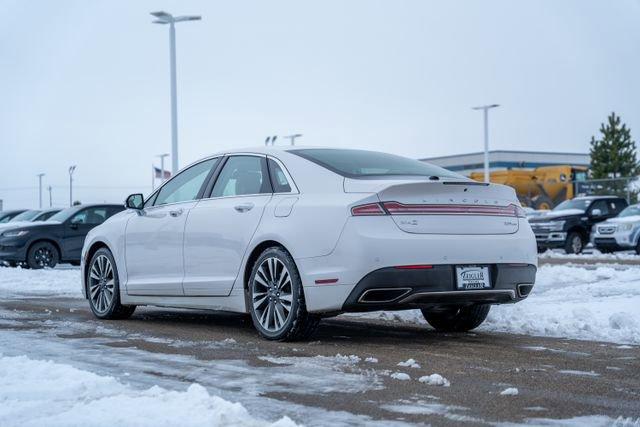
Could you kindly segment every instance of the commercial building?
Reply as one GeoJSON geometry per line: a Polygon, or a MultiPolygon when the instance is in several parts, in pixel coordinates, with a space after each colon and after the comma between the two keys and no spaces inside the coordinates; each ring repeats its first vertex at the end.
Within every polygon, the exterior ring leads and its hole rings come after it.
{"type": "MultiPolygon", "coordinates": [[[[531,169],[543,166],[565,165],[576,166],[589,166],[590,162],[590,155],[583,153],[548,152],[528,151],[502,150],[493,150],[489,152],[489,170],[519,169],[531,169]]],[[[474,153],[453,155],[420,159],[422,161],[428,162],[437,165],[464,175],[468,175],[473,172],[482,172],[484,169],[484,152],[474,153]]]]}

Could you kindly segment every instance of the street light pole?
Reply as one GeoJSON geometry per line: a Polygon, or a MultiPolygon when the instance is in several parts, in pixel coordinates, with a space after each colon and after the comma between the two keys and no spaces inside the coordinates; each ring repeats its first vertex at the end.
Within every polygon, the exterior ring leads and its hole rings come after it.
{"type": "Polygon", "coordinates": [[[37,174],[37,175],[39,182],[39,208],[42,209],[42,177],[46,174],[42,173],[39,173],[41,174],[37,174]]]}
{"type": "Polygon", "coordinates": [[[291,134],[293,135],[284,136],[284,138],[289,138],[290,140],[291,145],[294,146],[295,144],[295,140],[298,138],[303,136],[303,134],[291,134]]]}
{"type": "Polygon", "coordinates": [[[49,198],[49,207],[52,207],[52,186],[50,185],[48,186],[49,198]]]}
{"type": "Polygon", "coordinates": [[[488,110],[499,106],[499,104],[490,104],[492,105],[487,105],[475,107],[471,108],[474,110],[483,110],[484,132],[484,182],[490,182],[489,163],[489,142],[488,119],[488,110]]]}
{"type": "Polygon", "coordinates": [[[73,206],[73,174],[76,168],[76,165],[69,166],[69,207],[73,206]]]}
{"type": "Polygon", "coordinates": [[[176,57],[175,24],[179,22],[201,20],[201,16],[191,15],[193,16],[174,16],[164,11],[159,11],[150,13],[157,19],[152,22],[158,24],[169,24],[170,60],[170,82],[171,104],[171,126],[172,148],[171,158],[172,164],[172,175],[176,174],[179,168],[178,157],[178,141],[177,118],[177,103],[176,62],[176,57]]]}

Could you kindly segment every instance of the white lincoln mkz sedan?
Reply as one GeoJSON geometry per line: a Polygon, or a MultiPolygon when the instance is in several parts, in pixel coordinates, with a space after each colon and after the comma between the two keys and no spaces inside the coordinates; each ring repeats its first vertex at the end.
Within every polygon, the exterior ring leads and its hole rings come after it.
{"type": "Polygon", "coordinates": [[[82,253],[83,291],[94,314],[100,318],[127,318],[140,305],[223,310],[250,314],[259,333],[267,339],[286,340],[307,338],[322,318],[342,313],[381,310],[421,309],[428,323],[440,331],[467,331],[482,324],[492,304],[515,303],[527,297],[534,284],[537,265],[536,241],[513,189],[506,186],[476,182],[446,170],[416,160],[377,152],[343,149],[286,147],[254,149],[218,154],[189,165],[145,199],[140,193],[128,197],[125,210],[94,229],[87,236],[82,253]]]}

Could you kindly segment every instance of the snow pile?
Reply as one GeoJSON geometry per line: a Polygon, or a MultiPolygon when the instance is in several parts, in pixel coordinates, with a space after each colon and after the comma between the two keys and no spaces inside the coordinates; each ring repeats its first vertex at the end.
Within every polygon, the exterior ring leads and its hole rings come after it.
{"type": "Polygon", "coordinates": [[[398,380],[405,381],[410,380],[411,378],[408,374],[400,372],[396,372],[391,374],[391,378],[398,380]]]}
{"type": "Polygon", "coordinates": [[[406,367],[416,368],[417,369],[421,367],[414,359],[411,358],[407,360],[408,361],[398,363],[397,366],[406,367]]]}
{"type": "Polygon", "coordinates": [[[80,269],[54,269],[34,270],[18,268],[0,267],[0,295],[16,295],[25,294],[42,296],[51,295],[82,298],[80,269]]]}
{"type": "Polygon", "coordinates": [[[448,387],[450,386],[450,382],[445,378],[439,374],[435,373],[434,374],[423,376],[419,378],[419,382],[428,384],[429,385],[441,386],[448,387]]]}
{"type": "Polygon", "coordinates": [[[608,266],[601,266],[591,269],[574,266],[545,266],[539,268],[536,284],[529,298],[515,305],[505,305],[493,307],[485,324],[480,328],[509,332],[548,336],[607,341],[621,343],[640,344],[640,268],[635,266],[622,269],[618,267],[608,266]]]}
{"type": "MultiPolygon", "coordinates": [[[[530,296],[525,300],[516,304],[493,306],[486,321],[478,330],[487,330],[534,335],[605,341],[628,344],[640,344],[640,266],[613,265],[609,266],[544,265],[539,268],[536,283],[530,296]]],[[[424,318],[419,310],[408,311],[348,314],[352,316],[425,324],[424,318]]]]}
{"type": "Polygon", "coordinates": [[[241,404],[233,403],[209,394],[205,388],[194,383],[185,391],[170,391],[157,386],[144,390],[137,390],[111,377],[101,376],[66,365],[47,361],[32,360],[24,356],[14,357],[0,357],[0,426],[76,426],[85,425],[110,427],[116,425],[154,426],[161,425],[200,426],[270,426],[285,427],[296,426],[287,416],[272,424],[251,416],[241,404]]]}
{"type": "Polygon", "coordinates": [[[505,396],[515,396],[519,394],[519,390],[516,388],[510,387],[500,392],[500,395],[505,396]]]}
{"type": "Polygon", "coordinates": [[[640,256],[633,250],[608,253],[603,253],[594,248],[586,249],[582,254],[568,254],[561,250],[549,250],[539,255],[539,259],[558,259],[570,261],[570,260],[595,262],[600,261],[606,262],[619,261],[640,261],[640,256]]]}

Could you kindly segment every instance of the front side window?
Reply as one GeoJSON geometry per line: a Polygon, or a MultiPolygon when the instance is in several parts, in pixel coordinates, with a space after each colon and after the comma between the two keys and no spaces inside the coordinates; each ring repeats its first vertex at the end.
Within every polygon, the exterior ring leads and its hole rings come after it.
{"type": "Polygon", "coordinates": [[[575,209],[586,211],[589,206],[591,199],[574,199],[570,200],[567,200],[563,202],[556,206],[553,210],[556,211],[575,209]]]}
{"type": "Polygon", "coordinates": [[[153,203],[154,206],[195,200],[210,172],[215,166],[220,158],[214,158],[199,163],[181,172],[164,185],[157,194],[153,203]]]}
{"type": "Polygon", "coordinates": [[[598,209],[601,211],[601,215],[608,215],[609,213],[609,208],[607,202],[608,201],[601,200],[594,202],[592,206],[591,211],[598,209]]]}
{"type": "Polygon", "coordinates": [[[289,193],[292,191],[290,185],[284,172],[277,162],[271,159],[268,160],[269,167],[269,171],[273,188],[273,193],[289,193]]]}
{"type": "Polygon", "coordinates": [[[269,179],[266,172],[266,161],[264,157],[250,156],[233,156],[228,159],[215,183],[212,192],[211,197],[218,197],[248,195],[268,193],[272,193],[269,179]]]}
{"type": "Polygon", "coordinates": [[[71,222],[72,224],[91,225],[97,225],[101,224],[106,220],[108,216],[106,207],[96,207],[92,208],[89,208],[82,210],[72,217],[71,222]]]}
{"type": "Polygon", "coordinates": [[[468,179],[460,175],[440,167],[417,160],[391,154],[371,151],[350,149],[299,149],[289,151],[298,155],[338,174],[350,178],[384,177],[405,176],[434,176],[443,178],[468,179]]]}

